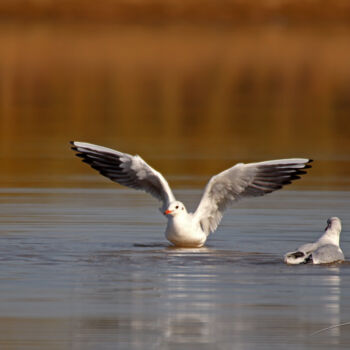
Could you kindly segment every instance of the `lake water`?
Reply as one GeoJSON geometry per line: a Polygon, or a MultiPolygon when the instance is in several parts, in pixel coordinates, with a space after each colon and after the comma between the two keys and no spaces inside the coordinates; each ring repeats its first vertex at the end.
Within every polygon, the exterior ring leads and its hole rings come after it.
{"type": "MultiPolygon", "coordinates": [[[[158,203],[146,194],[130,190],[116,189],[40,188],[9,188],[0,190],[0,316],[0,348],[8,350],[27,349],[39,350],[58,349],[256,349],[348,349],[350,342],[350,326],[346,325],[314,334],[321,329],[350,321],[350,263],[325,266],[287,266],[282,261],[282,254],[303,243],[316,239],[324,229],[326,218],[336,215],[343,219],[342,247],[346,256],[350,257],[349,210],[350,191],[300,191],[286,190],[261,198],[243,201],[227,212],[217,232],[212,235],[203,249],[176,249],[169,246],[164,236],[165,220],[158,211],[158,203]]],[[[200,190],[176,190],[177,197],[194,209],[200,195],[200,190]]]]}

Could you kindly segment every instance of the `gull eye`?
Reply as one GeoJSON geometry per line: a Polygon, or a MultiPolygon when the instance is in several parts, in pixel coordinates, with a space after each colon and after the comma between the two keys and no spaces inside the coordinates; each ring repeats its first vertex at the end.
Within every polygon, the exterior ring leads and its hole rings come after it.
{"type": "Polygon", "coordinates": [[[182,210],[184,210],[184,207],[182,207],[182,210]]]}
{"type": "Polygon", "coordinates": [[[180,207],[178,206],[174,207],[177,209],[180,207]]]}

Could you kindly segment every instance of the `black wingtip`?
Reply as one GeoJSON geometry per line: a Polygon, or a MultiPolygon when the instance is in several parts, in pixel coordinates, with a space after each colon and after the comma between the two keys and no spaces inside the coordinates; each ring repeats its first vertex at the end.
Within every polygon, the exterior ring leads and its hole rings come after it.
{"type": "Polygon", "coordinates": [[[305,164],[304,169],[308,169],[313,167],[312,166],[310,163],[311,163],[315,160],[312,159],[309,159],[307,163],[305,164]]]}
{"type": "MultiPolygon", "coordinates": [[[[80,153],[76,153],[75,155],[80,158],[85,158],[86,156],[84,154],[80,153]]],[[[77,149],[72,148],[73,150],[78,152],[77,149]]]]}
{"type": "Polygon", "coordinates": [[[305,169],[307,169],[312,168],[311,162],[312,164],[314,160],[313,159],[309,159],[309,160],[305,165],[305,169]]]}
{"type": "MultiPolygon", "coordinates": [[[[80,152],[77,145],[75,143],[78,141],[69,141],[70,145],[71,145],[71,149],[76,152],[80,152]]],[[[79,156],[78,154],[75,155],[79,156]]]]}
{"type": "Polygon", "coordinates": [[[312,167],[311,163],[315,160],[312,159],[308,159],[310,160],[306,163],[305,168],[311,168],[312,167]]]}

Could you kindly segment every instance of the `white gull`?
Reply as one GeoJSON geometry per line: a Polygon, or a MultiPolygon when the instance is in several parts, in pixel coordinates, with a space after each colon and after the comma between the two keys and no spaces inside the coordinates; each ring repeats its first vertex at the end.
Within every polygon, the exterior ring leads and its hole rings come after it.
{"type": "Polygon", "coordinates": [[[339,245],[341,228],[341,220],[337,217],[332,217],[327,220],[327,226],[323,235],[314,243],[308,243],[301,246],[295,251],[293,252],[286,253],[284,257],[284,262],[288,264],[306,264],[304,263],[322,264],[331,263],[339,261],[344,261],[344,255],[339,245]]]}
{"type": "Polygon", "coordinates": [[[243,197],[261,196],[279,189],[295,180],[300,178],[299,175],[307,173],[302,169],[310,168],[311,159],[298,158],[274,160],[248,164],[240,163],[212,177],[206,186],[198,207],[194,213],[188,213],[183,203],[177,200],[163,175],[151,167],[138,155],[134,156],[108,148],[88,143],[73,141],[72,148],[83,161],[113,181],[132,188],[146,191],[162,202],[161,211],[167,216],[168,221],[165,233],[166,238],[175,246],[196,248],[204,245],[210,233],[215,231],[219,224],[226,208],[239,199],[243,197]]]}

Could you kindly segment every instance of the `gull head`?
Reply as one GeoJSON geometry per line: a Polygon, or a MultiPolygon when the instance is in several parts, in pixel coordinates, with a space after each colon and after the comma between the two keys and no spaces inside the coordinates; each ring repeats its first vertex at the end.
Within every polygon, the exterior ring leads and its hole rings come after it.
{"type": "Polygon", "coordinates": [[[174,217],[180,214],[186,213],[187,211],[183,203],[179,201],[173,201],[164,212],[165,215],[173,216],[174,217]]]}
{"type": "Polygon", "coordinates": [[[327,225],[325,231],[330,230],[334,233],[338,235],[340,234],[342,228],[341,224],[341,220],[337,217],[332,217],[327,220],[327,225]]]}

